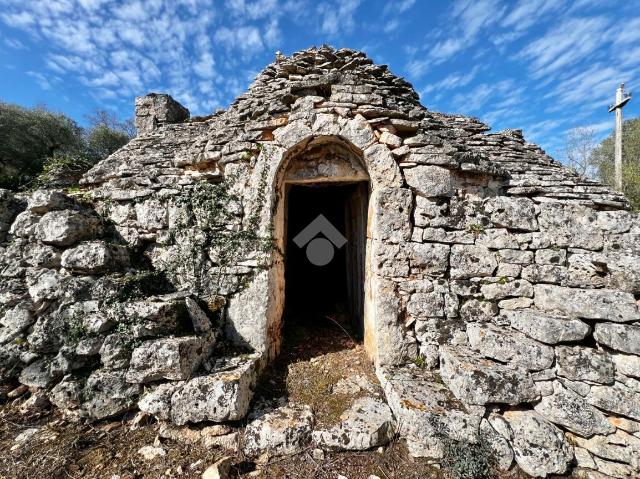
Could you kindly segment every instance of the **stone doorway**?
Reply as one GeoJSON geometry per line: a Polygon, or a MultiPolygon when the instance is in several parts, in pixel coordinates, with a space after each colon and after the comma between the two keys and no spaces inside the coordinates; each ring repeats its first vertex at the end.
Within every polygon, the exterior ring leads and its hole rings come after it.
{"type": "Polygon", "coordinates": [[[366,232],[368,201],[368,182],[361,181],[291,184],[285,184],[286,207],[285,214],[285,300],[284,323],[285,329],[307,327],[316,330],[324,325],[330,329],[343,328],[355,339],[361,340],[364,332],[364,291],[366,232]]]}

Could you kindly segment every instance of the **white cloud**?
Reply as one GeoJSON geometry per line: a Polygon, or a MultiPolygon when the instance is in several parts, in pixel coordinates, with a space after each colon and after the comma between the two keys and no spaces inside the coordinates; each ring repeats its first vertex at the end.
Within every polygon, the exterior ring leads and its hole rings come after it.
{"type": "Polygon", "coordinates": [[[317,10],[321,17],[321,32],[332,37],[338,34],[350,33],[353,29],[355,25],[354,15],[362,0],[337,0],[335,1],[323,3],[318,5],[317,10]]]}

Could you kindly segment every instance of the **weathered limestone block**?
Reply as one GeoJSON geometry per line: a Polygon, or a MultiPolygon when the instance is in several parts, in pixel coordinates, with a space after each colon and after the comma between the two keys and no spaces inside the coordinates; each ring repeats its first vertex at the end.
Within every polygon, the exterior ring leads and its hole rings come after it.
{"type": "Polygon", "coordinates": [[[545,477],[550,474],[563,474],[568,471],[570,464],[574,458],[571,446],[567,443],[561,430],[546,420],[539,414],[533,411],[519,411],[506,411],[503,416],[508,423],[510,435],[510,442],[514,451],[516,461],[523,471],[535,477],[545,477]]]}
{"type": "Polygon", "coordinates": [[[454,192],[454,182],[450,170],[438,166],[426,165],[421,165],[411,168],[405,169],[404,174],[407,184],[419,195],[426,197],[450,197],[454,192]]]}
{"type": "Polygon", "coordinates": [[[416,205],[414,211],[414,224],[419,227],[431,227],[444,226],[448,220],[447,216],[448,208],[447,203],[442,203],[440,199],[427,198],[417,195],[415,198],[416,205]]]}
{"type": "Polygon", "coordinates": [[[535,252],[535,263],[543,265],[555,265],[560,266],[565,264],[567,256],[566,250],[557,248],[553,248],[551,249],[540,249],[535,252]]]}
{"type": "Polygon", "coordinates": [[[0,324],[7,330],[17,333],[21,333],[31,326],[35,322],[35,318],[28,304],[23,302],[18,304],[12,308],[7,310],[4,315],[0,319],[0,324]]]}
{"type": "MultiPolygon", "coordinates": [[[[587,439],[579,435],[569,434],[568,438],[578,446],[585,449],[595,456],[607,460],[630,465],[636,473],[640,472],[640,438],[618,429],[615,433],[604,435],[597,435],[587,439]]],[[[632,476],[621,476],[624,477],[634,477],[632,476]]]]}
{"type": "Polygon", "coordinates": [[[37,306],[41,304],[45,301],[50,301],[59,298],[63,293],[62,285],[64,284],[65,278],[55,270],[51,269],[44,269],[39,271],[38,271],[34,277],[28,278],[27,282],[28,286],[28,291],[33,303],[37,306]]]}
{"type": "Polygon", "coordinates": [[[495,302],[477,300],[475,299],[471,299],[464,302],[460,309],[460,315],[466,322],[470,321],[483,322],[489,321],[498,315],[499,309],[495,302]]]}
{"type": "Polygon", "coordinates": [[[66,376],[65,378],[52,388],[48,395],[50,402],[57,407],[64,410],[70,410],[79,408],[83,398],[84,381],[80,380],[72,379],[71,376],[66,376]]]}
{"type": "Polygon", "coordinates": [[[476,242],[477,245],[492,249],[516,249],[520,247],[519,236],[506,230],[508,229],[501,228],[499,229],[485,229],[478,234],[476,242]]]}
{"type": "Polygon", "coordinates": [[[90,418],[97,420],[103,419],[121,414],[134,408],[136,403],[136,400],[141,391],[141,386],[137,384],[130,384],[125,381],[125,371],[109,371],[100,369],[95,371],[88,377],[83,394],[87,400],[82,404],[82,408],[90,418]]]}
{"type": "Polygon", "coordinates": [[[25,262],[34,267],[41,268],[51,268],[58,269],[61,265],[61,257],[62,251],[58,248],[51,246],[38,243],[32,245],[26,250],[23,258],[25,262]]]}
{"type": "Polygon", "coordinates": [[[436,243],[410,243],[411,250],[409,258],[411,267],[419,268],[428,274],[438,275],[443,274],[447,271],[449,259],[449,246],[436,243]]]}
{"type": "Polygon", "coordinates": [[[54,369],[50,360],[44,359],[38,359],[23,368],[18,378],[20,383],[33,388],[48,388],[54,385],[62,378],[62,374],[54,369]]]}
{"type": "Polygon", "coordinates": [[[606,418],[603,413],[591,406],[580,396],[574,392],[566,388],[558,381],[553,381],[553,394],[543,397],[541,401],[534,406],[535,410],[551,422],[558,425],[583,437],[590,437],[596,434],[606,434],[613,433],[615,429],[606,418]]]}
{"type": "Polygon", "coordinates": [[[527,231],[534,231],[538,229],[538,223],[537,225],[535,203],[528,198],[498,196],[490,199],[485,202],[485,211],[490,214],[491,221],[497,226],[511,229],[527,231]]]}
{"type": "Polygon", "coordinates": [[[120,369],[127,368],[129,365],[132,350],[133,338],[127,334],[119,333],[114,333],[107,336],[104,340],[99,351],[101,362],[105,369],[120,369]]]}
{"type": "Polygon", "coordinates": [[[640,355],[640,326],[624,324],[604,323],[599,323],[595,325],[594,337],[597,342],[618,351],[631,354],[640,355]]]}
{"type": "Polygon", "coordinates": [[[597,212],[597,226],[604,231],[615,234],[624,233],[629,231],[633,223],[633,213],[623,210],[614,210],[612,211],[601,211],[597,212]]]}
{"type": "Polygon", "coordinates": [[[502,279],[494,282],[482,285],[480,289],[481,294],[488,300],[498,300],[513,297],[533,297],[534,291],[532,284],[528,281],[523,279],[517,279],[509,281],[503,281],[502,279]]]}
{"type": "Polygon", "coordinates": [[[150,133],[161,125],[169,123],[179,123],[189,119],[189,110],[173,99],[170,95],[164,94],[151,93],[141,97],[136,97],[135,102],[135,124],[138,137],[150,133]]]}
{"type": "Polygon", "coordinates": [[[200,306],[194,299],[187,297],[185,300],[185,305],[193,326],[194,332],[197,334],[204,334],[212,330],[212,325],[210,319],[200,306]]]}
{"type": "Polygon", "coordinates": [[[313,427],[315,422],[313,412],[310,406],[290,404],[259,415],[248,424],[244,436],[244,444],[243,451],[248,457],[255,458],[262,456],[261,460],[265,461],[274,456],[295,454],[301,451],[310,443],[313,427]]]}
{"type": "Polygon", "coordinates": [[[36,228],[36,237],[44,243],[56,246],[70,246],[80,241],[93,239],[101,233],[102,229],[100,218],[95,214],[82,210],[62,210],[58,211],[52,211],[43,215],[36,228]]]}
{"type": "Polygon", "coordinates": [[[507,471],[506,470],[510,469],[514,459],[514,453],[509,443],[506,438],[494,429],[494,428],[486,418],[483,418],[480,425],[480,435],[489,445],[494,454],[494,458],[499,469],[507,471]]]}
{"type": "Polygon", "coordinates": [[[398,319],[401,312],[399,299],[395,293],[395,286],[394,282],[382,278],[377,275],[372,276],[370,286],[373,299],[368,306],[372,309],[365,310],[365,324],[373,334],[365,337],[365,343],[375,340],[374,344],[369,344],[374,354],[374,363],[379,366],[404,364],[417,356],[417,347],[415,339],[408,332],[398,319]]]}
{"type": "Polygon", "coordinates": [[[525,370],[502,364],[485,358],[469,349],[458,347],[441,346],[440,351],[440,369],[443,380],[456,397],[467,404],[483,405],[491,403],[517,404],[534,401],[539,397],[530,374],[525,370]]]}
{"type": "Polygon", "coordinates": [[[612,358],[616,366],[616,370],[624,375],[640,379],[640,356],[635,355],[619,354],[612,354],[612,358]]]}
{"type": "Polygon", "coordinates": [[[261,271],[253,276],[251,283],[237,294],[230,298],[227,313],[226,331],[227,337],[238,345],[249,346],[255,350],[273,356],[279,345],[274,335],[277,330],[276,319],[280,317],[279,305],[272,299],[282,293],[284,285],[280,283],[276,272],[273,267],[267,271],[261,271]],[[278,288],[282,291],[277,293],[278,288]]]}
{"type": "Polygon", "coordinates": [[[559,311],[570,316],[588,319],[599,319],[617,322],[626,322],[640,320],[640,314],[635,299],[632,294],[620,291],[605,289],[594,290],[569,288],[552,285],[539,284],[534,286],[535,294],[535,304],[539,309],[549,311],[559,311]]]}
{"type": "Polygon", "coordinates": [[[100,274],[112,271],[117,271],[129,265],[129,254],[127,248],[123,246],[107,243],[103,241],[87,241],[65,251],[61,257],[61,265],[65,268],[75,273],[86,274],[100,274]]]}
{"type": "Polygon", "coordinates": [[[41,353],[55,353],[62,344],[63,339],[65,335],[65,325],[63,320],[59,314],[48,314],[39,317],[34,324],[30,333],[27,337],[27,341],[29,345],[29,349],[34,352],[41,353]]]}
{"type": "Polygon", "coordinates": [[[567,267],[548,264],[535,264],[524,267],[521,273],[522,278],[533,283],[547,283],[560,285],[561,284],[565,284],[568,276],[569,272],[567,267]]]}
{"type": "Polygon", "coordinates": [[[74,207],[74,201],[62,192],[50,190],[37,190],[30,195],[27,202],[27,209],[33,213],[38,214],[43,214],[50,211],[67,209],[74,207]]]}
{"type": "Polygon", "coordinates": [[[41,215],[35,214],[28,210],[20,213],[16,216],[8,232],[15,237],[28,238],[35,235],[39,222],[42,217],[41,215]]]}
{"type": "Polygon", "coordinates": [[[412,204],[412,194],[410,190],[405,188],[383,188],[373,192],[371,199],[372,211],[372,224],[370,228],[373,234],[373,239],[381,240],[393,243],[402,243],[408,241],[411,237],[411,224],[410,219],[412,204]]]}
{"type": "Polygon", "coordinates": [[[468,323],[467,330],[470,345],[486,357],[520,366],[528,370],[540,370],[549,368],[554,363],[554,349],[534,340],[517,331],[506,328],[501,328],[488,323],[468,323]]]}
{"type": "Polygon", "coordinates": [[[183,386],[185,384],[184,380],[179,382],[171,382],[160,384],[142,396],[138,403],[138,407],[142,411],[152,415],[160,420],[169,420],[171,411],[171,398],[174,392],[183,386]]]}
{"type": "Polygon", "coordinates": [[[338,450],[365,450],[388,444],[393,439],[396,424],[391,410],[385,402],[369,397],[355,399],[353,404],[341,417],[340,425],[327,429],[316,429],[312,434],[313,442],[323,449],[338,450]]]}
{"type": "Polygon", "coordinates": [[[408,255],[408,251],[399,245],[395,244],[391,244],[378,240],[372,240],[368,242],[368,248],[371,252],[372,260],[371,268],[373,272],[385,278],[395,278],[408,276],[410,272],[410,268],[408,255]]]}
{"type": "Polygon", "coordinates": [[[130,330],[130,334],[136,338],[148,337],[171,334],[177,331],[183,326],[185,317],[185,306],[183,301],[177,300],[162,301],[160,297],[156,297],[148,300],[134,301],[116,304],[112,306],[107,312],[107,316],[115,322],[123,324],[130,330]]]}
{"type": "Polygon", "coordinates": [[[595,225],[597,221],[596,210],[580,205],[561,203],[542,203],[540,207],[541,211],[538,218],[540,230],[546,234],[554,246],[563,247],[581,248],[595,251],[603,248],[603,234],[595,225]]]}
{"type": "Polygon", "coordinates": [[[127,374],[127,381],[135,383],[145,383],[161,379],[178,380],[188,379],[200,365],[203,359],[209,355],[213,337],[186,336],[177,338],[165,338],[147,341],[133,350],[127,374]]]}
{"type": "Polygon", "coordinates": [[[257,354],[245,357],[236,365],[228,369],[191,379],[180,388],[174,392],[171,398],[171,420],[178,425],[183,425],[189,422],[211,421],[218,422],[237,420],[241,419],[247,414],[258,372],[259,358],[257,354]]]}
{"type": "Polygon", "coordinates": [[[479,426],[485,408],[474,406],[467,406],[460,402],[438,379],[434,373],[409,367],[401,368],[379,369],[377,374],[385,393],[389,405],[398,423],[398,433],[406,439],[410,454],[415,457],[442,458],[445,441],[449,439],[477,443],[479,426]]]}
{"type": "Polygon", "coordinates": [[[464,245],[455,245],[451,247],[450,266],[450,275],[452,279],[460,279],[491,276],[497,267],[497,262],[494,253],[485,248],[480,246],[464,245]]]}
{"type": "Polygon", "coordinates": [[[612,384],[614,381],[615,367],[613,362],[608,354],[595,349],[582,346],[557,346],[556,351],[557,374],[568,379],[578,381],[588,381],[600,384],[612,384]]]}
{"type": "Polygon", "coordinates": [[[402,177],[400,170],[390,150],[383,144],[375,143],[364,150],[364,158],[368,172],[373,182],[381,187],[399,187],[403,186],[402,177]]]}
{"type": "Polygon", "coordinates": [[[444,316],[444,306],[445,304],[443,294],[436,292],[432,292],[428,293],[414,293],[409,301],[407,305],[407,313],[415,318],[442,317],[444,316]]]}
{"type": "Polygon", "coordinates": [[[153,232],[167,227],[168,223],[168,212],[166,202],[162,202],[157,199],[148,199],[135,204],[135,209],[137,225],[143,230],[153,232]]]}
{"type": "Polygon", "coordinates": [[[514,311],[505,311],[504,314],[509,321],[512,327],[532,338],[547,344],[554,344],[577,341],[584,339],[592,329],[588,325],[579,320],[566,317],[550,315],[533,309],[522,309],[514,311]]]}

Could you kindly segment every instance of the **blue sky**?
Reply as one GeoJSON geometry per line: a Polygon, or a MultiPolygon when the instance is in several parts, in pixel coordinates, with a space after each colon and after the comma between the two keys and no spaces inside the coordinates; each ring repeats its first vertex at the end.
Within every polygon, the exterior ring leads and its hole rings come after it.
{"type": "MultiPolygon", "coordinates": [[[[30,106],[43,103],[55,110],[65,112],[83,124],[85,115],[97,107],[114,111],[124,118],[132,115],[134,97],[150,91],[170,93],[196,114],[205,114],[229,104],[274,57],[276,49],[286,54],[322,43],[363,50],[378,63],[388,63],[393,72],[412,81],[425,106],[433,110],[477,116],[497,130],[509,127],[525,129],[525,136],[561,159],[567,130],[573,127],[591,125],[602,137],[610,132],[614,121],[607,110],[619,81],[625,81],[629,90],[640,90],[640,0],[470,0],[448,1],[424,0],[315,0],[155,0],[122,2],[113,0],[0,0],[0,100],[30,106]]],[[[625,118],[640,116],[640,97],[625,107],[625,118]]]]}

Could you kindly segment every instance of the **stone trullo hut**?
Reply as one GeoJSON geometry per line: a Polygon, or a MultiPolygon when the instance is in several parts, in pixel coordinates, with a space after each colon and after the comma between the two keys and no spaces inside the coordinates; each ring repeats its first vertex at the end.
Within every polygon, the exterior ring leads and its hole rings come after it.
{"type": "MultiPolygon", "coordinates": [[[[176,424],[241,420],[248,412],[256,379],[280,350],[286,284],[322,286],[311,270],[291,266],[293,228],[311,220],[306,211],[343,215],[333,222],[347,241],[337,269],[321,280],[341,284],[393,414],[384,425],[396,427],[413,455],[440,458],[445,441],[489,442],[504,469],[516,463],[531,475],[563,474],[578,466],[593,477],[638,477],[640,470],[640,220],[620,193],[574,174],[524,139],[519,129],[487,134],[489,127],[472,118],[431,112],[421,105],[411,85],[359,52],[322,47],[301,51],[289,57],[280,55],[227,110],[205,118],[189,118],[189,112],[167,95],[153,94],[136,99],[137,138],[83,175],[83,195],[40,190],[27,197],[0,192],[0,379],[43,389],[55,405],[81,417],[100,419],[138,408],[176,424]]],[[[388,437],[378,429],[343,448],[375,447],[388,437]]],[[[340,448],[335,432],[318,431],[311,436],[322,445],[340,448]]],[[[321,228],[311,236],[328,239],[321,228]]]]}

